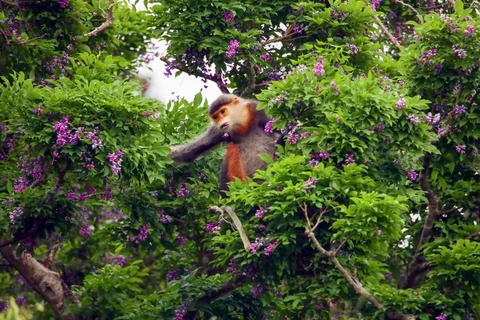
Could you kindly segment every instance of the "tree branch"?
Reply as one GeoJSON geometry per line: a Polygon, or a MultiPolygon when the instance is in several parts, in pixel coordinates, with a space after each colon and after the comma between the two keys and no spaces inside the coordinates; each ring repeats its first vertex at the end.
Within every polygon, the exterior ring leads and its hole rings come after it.
{"type": "Polygon", "coordinates": [[[67,320],[72,320],[77,318],[74,314],[66,312],[67,299],[76,305],[80,305],[79,301],[70,291],[58,273],[51,270],[32,257],[29,253],[24,253],[18,258],[11,246],[5,246],[0,249],[0,254],[23,276],[25,280],[52,308],[58,319],[67,320]]]}
{"type": "Polygon", "coordinates": [[[480,237],[480,231],[478,231],[473,233],[467,238],[470,240],[472,240],[477,237],[480,237]]]}
{"type": "Polygon", "coordinates": [[[240,94],[241,97],[245,97],[249,95],[254,92],[254,91],[256,87],[255,79],[256,81],[255,75],[255,71],[251,61],[251,60],[250,56],[246,61],[245,63],[248,71],[248,84],[244,91],[240,94]]]}
{"type": "Polygon", "coordinates": [[[247,235],[243,228],[243,226],[241,222],[236,214],[231,207],[227,206],[222,206],[224,207],[220,208],[217,206],[213,206],[209,208],[210,210],[215,211],[221,214],[222,214],[226,211],[229,215],[238,231],[240,235],[243,244],[246,251],[249,251],[251,245],[247,235]]]}
{"type": "MultiPolygon", "coordinates": [[[[323,255],[327,257],[333,263],[335,267],[343,276],[358,295],[373,304],[377,309],[382,310],[383,306],[381,302],[374,296],[366,290],[364,288],[360,281],[355,277],[346,269],[341,265],[336,256],[336,252],[328,251],[320,244],[313,233],[310,221],[308,217],[308,213],[306,204],[304,203],[301,207],[305,217],[307,221],[307,225],[305,229],[305,233],[306,235],[314,245],[318,252],[323,255]]],[[[408,320],[413,320],[416,318],[412,315],[408,315],[391,310],[386,311],[387,316],[391,319],[408,320]]]]}
{"type": "Polygon", "coordinates": [[[420,19],[420,15],[418,11],[412,6],[411,5],[404,2],[400,0],[393,0],[393,1],[402,5],[408,8],[413,11],[416,15],[416,17],[419,23],[420,21],[421,23],[420,19]]]}
{"type": "Polygon", "coordinates": [[[400,44],[398,42],[388,30],[385,26],[377,16],[373,16],[374,19],[379,26],[382,31],[392,43],[394,45],[398,48],[400,48],[400,44]]]}
{"type": "Polygon", "coordinates": [[[114,18],[113,13],[113,8],[115,1],[113,0],[109,0],[109,7],[106,15],[105,18],[106,19],[104,23],[90,32],[84,35],[87,37],[94,37],[101,33],[111,26],[113,22],[114,18]]]}

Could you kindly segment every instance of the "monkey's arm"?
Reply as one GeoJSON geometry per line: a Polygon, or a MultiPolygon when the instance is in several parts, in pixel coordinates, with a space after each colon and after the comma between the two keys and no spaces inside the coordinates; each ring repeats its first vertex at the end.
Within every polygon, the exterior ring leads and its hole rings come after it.
{"type": "Polygon", "coordinates": [[[225,140],[223,136],[225,134],[215,126],[212,125],[202,134],[193,140],[184,145],[180,145],[171,147],[171,152],[167,155],[175,161],[184,162],[190,162],[194,160],[203,154],[209,151],[225,140]]]}

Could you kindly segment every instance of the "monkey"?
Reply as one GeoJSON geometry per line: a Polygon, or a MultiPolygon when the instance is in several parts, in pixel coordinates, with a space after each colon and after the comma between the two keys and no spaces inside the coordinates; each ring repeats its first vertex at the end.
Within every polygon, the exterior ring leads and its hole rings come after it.
{"type": "Polygon", "coordinates": [[[168,157],[178,162],[191,162],[221,144],[226,144],[226,154],[221,167],[219,178],[219,187],[221,195],[225,198],[225,193],[228,189],[228,182],[233,181],[237,178],[245,182],[258,170],[265,170],[268,164],[260,158],[259,154],[265,153],[275,158],[276,146],[279,135],[276,131],[268,135],[264,130],[265,126],[270,120],[264,110],[257,110],[258,101],[251,99],[244,99],[232,94],[222,94],[209,106],[209,113],[212,123],[205,132],[186,144],[172,147],[168,157]]]}

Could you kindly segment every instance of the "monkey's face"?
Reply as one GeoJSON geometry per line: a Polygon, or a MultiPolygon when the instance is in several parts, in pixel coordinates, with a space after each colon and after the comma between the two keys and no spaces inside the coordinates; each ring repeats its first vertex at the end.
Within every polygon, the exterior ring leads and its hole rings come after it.
{"type": "Polygon", "coordinates": [[[239,128],[242,127],[248,118],[248,111],[245,105],[240,104],[237,99],[237,101],[233,101],[229,104],[221,107],[215,113],[211,115],[212,120],[215,122],[220,129],[226,132],[232,133],[239,128]]]}

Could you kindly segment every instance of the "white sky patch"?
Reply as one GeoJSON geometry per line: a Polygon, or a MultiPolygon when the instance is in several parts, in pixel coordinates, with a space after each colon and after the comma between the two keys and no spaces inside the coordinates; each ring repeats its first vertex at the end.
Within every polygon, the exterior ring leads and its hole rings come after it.
{"type": "MultiPolygon", "coordinates": [[[[163,103],[167,104],[169,100],[173,100],[179,97],[184,98],[188,101],[193,101],[194,96],[199,92],[202,92],[203,97],[207,98],[208,102],[212,102],[222,93],[214,82],[208,80],[206,84],[199,78],[183,73],[175,77],[176,70],[172,70],[172,76],[168,77],[164,74],[167,65],[158,58],[155,58],[145,66],[137,68],[138,78],[142,79],[147,82],[149,88],[145,91],[144,96],[154,99],[163,103]],[[207,84],[207,88],[203,87],[207,84]]],[[[165,41],[154,40],[156,47],[155,51],[159,51],[159,56],[163,56],[166,54],[167,44],[165,41]]],[[[145,10],[144,2],[141,0],[135,5],[136,0],[129,0],[130,4],[135,6],[138,10],[145,10]]]]}

